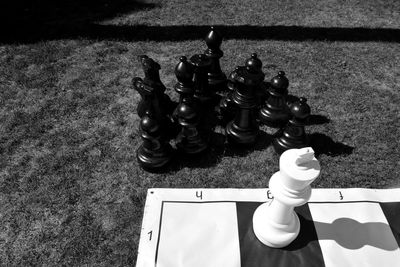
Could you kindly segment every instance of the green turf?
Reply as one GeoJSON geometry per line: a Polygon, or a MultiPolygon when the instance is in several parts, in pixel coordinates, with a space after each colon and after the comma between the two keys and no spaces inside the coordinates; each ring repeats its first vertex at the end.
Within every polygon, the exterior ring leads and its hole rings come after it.
{"type": "MultiPolygon", "coordinates": [[[[206,48],[202,38],[205,33],[199,32],[198,37],[164,40],[133,41],[119,40],[110,32],[107,38],[62,35],[58,38],[41,36],[29,41],[8,39],[0,47],[0,266],[120,266],[135,265],[143,209],[147,187],[221,187],[258,188],[267,186],[269,178],[278,168],[278,159],[264,133],[253,150],[237,150],[223,144],[221,134],[214,136],[212,148],[202,158],[194,160],[179,158],[167,173],[153,174],[141,170],[136,162],[135,151],[140,142],[138,131],[139,119],[135,111],[140,96],[131,88],[131,78],[143,75],[136,55],[146,54],[160,62],[162,79],[173,99],[178,98],[172,88],[176,82],[173,71],[179,57],[201,52],[206,48]]],[[[338,41],[292,40],[253,38],[257,35],[243,32],[244,38],[235,37],[224,41],[222,48],[225,54],[221,61],[222,69],[228,74],[237,65],[242,65],[252,52],[256,52],[264,63],[263,69],[268,80],[280,70],[285,70],[290,81],[289,93],[307,97],[313,114],[328,117],[331,122],[307,127],[307,132],[330,143],[331,149],[323,149],[320,158],[322,174],[315,187],[349,187],[388,188],[400,186],[400,107],[400,49],[398,41],[338,41]]],[[[152,36],[169,34],[163,28],[179,32],[181,26],[190,26],[192,30],[203,30],[202,25],[220,25],[232,33],[244,25],[257,26],[291,26],[352,28],[356,27],[400,29],[400,7],[398,1],[232,1],[152,1],[134,8],[125,1],[122,10],[116,8],[112,14],[103,7],[81,9],[78,17],[70,12],[74,4],[66,5],[68,17],[60,18],[56,23],[77,26],[81,21],[123,27],[142,25],[154,26],[152,36]]],[[[49,28],[58,16],[47,17],[49,28]]],[[[271,129],[263,127],[264,132],[271,133],[271,129]]]]}

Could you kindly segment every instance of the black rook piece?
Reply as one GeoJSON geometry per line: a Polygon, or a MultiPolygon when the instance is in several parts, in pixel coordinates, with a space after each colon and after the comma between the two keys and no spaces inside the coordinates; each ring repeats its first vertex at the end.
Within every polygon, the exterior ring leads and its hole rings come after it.
{"type": "Polygon", "coordinates": [[[220,47],[222,43],[222,38],[218,31],[215,30],[212,26],[211,29],[205,39],[208,49],[205,50],[204,54],[210,59],[211,63],[210,68],[208,72],[208,83],[211,90],[218,91],[222,91],[226,90],[226,75],[222,72],[220,64],[220,58],[224,55],[220,47]]]}
{"type": "Polygon", "coordinates": [[[190,154],[195,154],[199,153],[203,151],[207,148],[207,143],[203,139],[200,134],[197,128],[198,122],[198,117],[195,109],[193,106],[194,102],[192,96],[184,96],[177,108],[176,116],[177,116],[179,123],[182,127],[181,131],[178,136],[176,145],[179,150],[185,153],[190,154]]]}
{"type": "Polygon", "coordinates": [[[308,138],[305,132],[304,128],[306,121],[310,114],[310,106],[306,103],[307,99],[302,97],[300,100],[294,103],[290,106],[290,110],[292,117],[284,129],[282,135],[273,140],[273,145],[277,153],[280,154],[289,149],[308,147],[308,138]]]}
{"type": "Polygon", "coordinates": [[[258,125],[256,122],[255,114],[257,105],[255,92],[264,79],[264,74],[261,69],[262,67],[262,63],[254,52],[249,59],[245,62],[245,67],[237,68],[234,77],[233,77],[236,82],[235,90],[232,96],[232,100],[237,109],[235,117],[226,127],[226,133],[230,142],[243,145],[249,145],[254,143],[258,134],[258,125]]]}
{"type": "Polygon", "coordinates": [[[194,97],[198,99],[202,105],[212,105],[215,98],[215,94],[210,89],[208,85],[208,81],[207,74],[209,70],[211,65],[211,61],[206,55],[202,54],[196,54],[189,59],[194,68],[194,86],[195,92],[194,97]]]}
{"type": "Polygon", "coordinates": [[[288,94],[288,89],[289,82],[283,71],[279,71],[278,75],[271,79],[270,85],[269,96],[267,100],[265,105],[260,109],[259,114],[259,118],[260,122],[271,127],[282,127],[287,124],[290,117],[289,111],[286,104],[286,98],[288,94]]]}
{"type": "Polygon", "coordinates": [[[172,156],[172,148],[163,135],[162,131],[156,120],[152,118],[151,112],[147,110],[140,123],[140,129],[142,141],[143,141],[137,151],[137,159],[142,168],[149,171],[157,171],[161,169],[167,165],[170,161],[172,156]]]}

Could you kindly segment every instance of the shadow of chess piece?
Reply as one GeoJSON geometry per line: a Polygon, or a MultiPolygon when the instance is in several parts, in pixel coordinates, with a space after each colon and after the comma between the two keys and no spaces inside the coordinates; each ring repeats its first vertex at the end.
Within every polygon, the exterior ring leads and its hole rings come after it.
{"type": "Polygon", "coordinates": [[[198,117],[195,109],[193,106],[194,104],[193,97],[187,95],[182,97],[183,98],[179,105],[178,105],[176,114],[180,125],[182,126],[181,131],[178,135],[176,145],[179,151],[188,154],[197,154],[203,151],[207,148],[207,144],[200,134],[197,128],[198,124],[198,117]]]}
{"type": "Polygon", "coordinates": [[[287,124],[284,129],[281,135],[273,140],[273,145],[276,152],[280,154],[289,149],[307,147],[309,142],[308,137],[306,134],[305,129],[306,121],[310,114],[310,108],[307,102],[306,98],[301,97],[299,101],[294,103],[290,106],[290,110],[292,117],[287,124]]]}
{"type": "Polygon", "coordinates": [[[156,120],[152,116],[151,112],[147,110],[140,123],[140,134],[142,139],[142,143],[137,150],[137,159],[139,163],[142,168],[148,171],[155,172],[162,170],[170,161],[172,157],[172,148],[163,134],[161,128],[156,120]]]}
{"type": "Polygon", "coordinates": [[[141,96],[137,109],[139,117],[142,118],[147,110],[151,110],[153,118],[157,121],[161,128],[162,128],[172,136],[175,129],[174,128],[170,117],[176,105],[171,100],[168,95],[165,94],[166,87],[162,83],[159,75],[160,65],[152,59],[145,55],[139,57],[145,76],[143,80],[139,77],[132,78],[132,85],[135,90],[138,91],[141,96]]]}
{"type": "Polygon", "coordinates": [[[235,118],[227,124],[226,129],[227,138],[230,143],[244,145],[250,145],[255,143],[259,130],[256,120],[256,110],[257,106],[256,95],[256,90],[260,85],[264,79],[264,74],[261,70],[262,66],[262,62],[258,59],[257,54],[253,53],[250,58],[246,60],[245,67],[237,69],[234,79],[237,85],[233,94],[232,97],[233,102],[237,108],[235,118]]]}
{"type": "Polygon", "coordinates": [[[259,114],[259,118],[260,122],[268,126],[277,128],[282,127],[287,124],[290,117],[290,113],[286,104],[286,98],[288,94],[288,89],[289,82],[283,71],[279,71],[278,75],[272,78],[270,84],[269,96],[264,106],[260,109],[259,114]]]}
{"type": "Polygon", "coordinates": [[[205,39],[208,49],[205,50],[204,54],[209,58],[211,62],[210,67],[208,71],[208,83],[210,90],[217,91],[227,91],[226,84],[226,75],[222,72],[220,64],[220,59],[223,55],[223,51],[220,48],[222,41],[222,37],[219,32],[214,29],[212,26],[210,31],[207,35],[205,39]]]}

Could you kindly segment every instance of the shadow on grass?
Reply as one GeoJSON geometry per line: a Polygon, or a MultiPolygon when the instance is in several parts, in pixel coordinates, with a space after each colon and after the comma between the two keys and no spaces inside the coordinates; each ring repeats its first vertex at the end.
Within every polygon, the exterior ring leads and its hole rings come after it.
{"type": "MultiPolygon", "coordinates": [[[[184,25],[162,26],[138,25],[129,26],[117,25],[102,25],[94,23],[96,20],[105,19],[120,12],[131,12],[136,9],[151,8],[157,7],[153,4],[134,3],[127,7],[126,0],[110,1],[102,0],[113,4],[110,10],[106,8],[102,9],[98,12],[93,12],[86,18],[69,23],[63,20],[37,23],[25,20],[8,24],[14,29],[6,34],[0,36],[0,42],[4,43],[27,42],[34,42],[42,40],[70,39],[81,38],[101,40],[144,41],[177,41],[196,40],[203,39],[210,29],[210,25],[184,25]],[[125,3],[119,5],[118,2],[125,3]],[[102,14],[103,10],[107,11],[102,14]]],[[[391,42],[400,43],[400,29],[390,28],[364,28],[358,27],[350,28],[328,27],[282,26],[225,25],[215,25],[225,39],[271,40],[294,41],[342,41],[361,42],[372,41],[391,42]]]]}
{"type": "Polygon", "coordinates": [[[311,114],[308,118],[306,125],[316,125],[325,124],[330,122],[330,119],[327,117],[323,115],[315,114],[311,114]]]}
{"type": "Polygon", "coordinates": [[[252,146],[241,146],[233,145],[228,143],[225,135],[220,133],[213,132],[210,138],[209,145],[208,149],[202,153],[195,155],[184,155],[177,152],[172,162],[165,171],[178,171],[186,167],[189,168],[208,168],[217,165],[221,160],[224,156],[228,156],[245,157],[254,151],[258,151],[266,149],[270,145],[272,140],[272,136],[268,134],[263,131],[260,131],[256,143],[252,146]]]}
{"type": "Polygon", "coordinates": [[[316,156],[323,154],[330,156],[350,155],[353,152],[354,148],[345,144],[338,142],[333,141],[330,137],[324,134],[318,133],[314,133],[309,136],[310,140],[310,146],[314,149],[316,156]]]}

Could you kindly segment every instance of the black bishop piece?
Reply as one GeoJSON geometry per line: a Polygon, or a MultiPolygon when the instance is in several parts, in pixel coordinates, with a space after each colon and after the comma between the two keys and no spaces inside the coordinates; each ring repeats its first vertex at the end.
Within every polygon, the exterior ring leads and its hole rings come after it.
{"type": "Polygon", "coordinates": [[[172,157],[172,148],[166,139],[157,121],[152,116],[150,110],[147,110],[141,120],[140,125],[140,134],[142,139],[142,143],[138,149],[136,153],[138,162],[142,168],[148,171],[153,171],[155,172],[163,169],[170,161],[172,157]]]}
{"type": "Polygon", "coordinates": [[[290,117],[290,112],[286,104],[286,98],[288,94],[288,90],[289,82],[283,71],[279,71],[278,75],[272,78],[270,84],[269,96],[264,106],[260,109],[259,114],[259,121],[264,124],[271,127],[282,127],[286,125],[290,117]]]}
{"type": "Polygon", "coordinates": [[[308,138],[305,131],[305,127],[307,119],[311,113],[310,107],[307,103],[307,99],[301,96],[300,100],[294,103],[290,106],[290,110],[292,117],[287,124],[283,131],[281,135],[273,140],[273,145],[276,152],[280,154],[289,149],[307,147],[309,142],[308,138]]]}
{"type": "Polygon", "coordinates": [[[262,70],[262,63],[260,59],[258,59],[257,54],[253,53],[250,58],[246,60],[245,66],[237,68],[233,78],[235,82],[235,90],[232,96],[232,100],[237,109],[236,112],[235,117],[226,127],[226,131],[228,139],[231,143],[243,145],[249,145],[255,143],[259,129],[256,119],[256,110],[257,106],[256,93],[257,89],[263,81],[265,76],[262,70]]]}
{"type": "Polygon", "coordinates": [[[186,57],[182,56],[175,69],[175,74],[177,78],[178,82],[175,86],[175,90],[180,94],[180,100],[178,105],[174,112],[174,117],[182,128],[176,139],[176,145],[179,151],[188,154],[196,154],[204,151],[207,147],[207,145],[201,137],[197,127],[199,120],[193,95],[194,93],[194,82],[193,84],[194,69],[192,65],[188,62],[186,57]]]}
{"type": "Polygon", "coordinates": [[[210,31],[207,35],[205,39],[208,49],[205,50],[204,54],[209,58],[211,62],[210,67],[208,71],[208,83],[211,90],[216,91],[226,91],[226,75],[222,72],[220,64],[220,58],[223,57],[223,52],[220,48],[222,41],[222,37],[218,31],[212,26],[210,31]]]}

